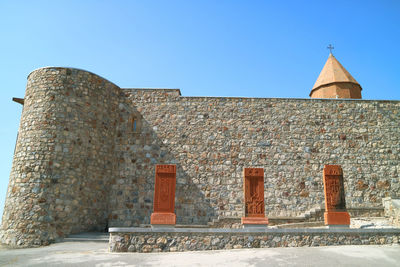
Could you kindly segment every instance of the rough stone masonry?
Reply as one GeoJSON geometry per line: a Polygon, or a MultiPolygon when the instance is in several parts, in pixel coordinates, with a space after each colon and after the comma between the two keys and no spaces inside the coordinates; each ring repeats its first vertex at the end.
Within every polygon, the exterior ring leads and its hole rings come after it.
{"type": "Polygon", "coordinates": [[[372,100],[252,98],[214,97],[183,97],[178,89],[122,89],[97,75],[79,69],[50,67],[36,70],[29,75],[17,142],[2,221],[0,237],[2,243],[18,246],[43,245],[71,233],[93,230],[103,230],[108,227],[130,227],[149,223],[153,205],[155,164],[177,164],[175,210],[178,224],[204,224],[218,217],[244,217],[243,188],[243,167],[264,167],[265,216],[295,216],[310,209],[324,204],[322,174],[323,164],[340,164],[343,169],[347,208],[367,207],[382,207],[382,197],[400,197],[399,175],[400,171],[400,101],[372,100]]]}

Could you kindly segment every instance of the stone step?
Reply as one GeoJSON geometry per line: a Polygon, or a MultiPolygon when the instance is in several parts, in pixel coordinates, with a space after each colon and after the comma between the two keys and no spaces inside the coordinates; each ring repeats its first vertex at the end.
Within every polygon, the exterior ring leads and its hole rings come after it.
{"type": "MultiPolygon", "coordinates": [[[[271,220],[276,219],[284,219],[286,218],[290,220],[305,220],[313,216],[322,210],[322,207],[318,206],[319,207],[314,207],[307,211],[303,213],[298,216],[294,217],[276,217],[270,216],[272,217],[267,217],[271,220]]],[[[216,223],[220,222],[221,219],[225,219],[227,218],[220,217],[212,219],[212,221],[207,223],[208,226],[211,227],[215,225],[216,223]]],[[[233,219],[231,218],[237,219],[237,218],[232,217],[227,219],[233,219]]]]}
{"type": "Polygon", "coordinates": [[[315,222],[304,222],[298,223],[282,224],[270,227],[273,228],[304,228],[317,227],[324,226],[324,221],[317,221],[315,222]]]}
{"type": "Polygon", "coordinates": [[[83,232],[85,233],[73,234],[68,236],[61,240],[63,242],[105,242],[105,243],[109,242],[109,233],[101,232],[83,232]]]}
{"type": "MultiPolygon", "coordinates": [[[[207,228],[210,226],[208,225],[185,225],[177,224],[173,227],[176,228],[207,228]]],[[[139,227],[144,228],[151,228],[151,225],[149,224],[140,224],[139,227]]]]}
{"type": "Polygon", "coordinates": [[[316,213],[321,211],[323,209],[320,207],[315,207],[303,213],[296,217],[300,218],[305,219],[311,218],[310,217],[315,215],[316,213]]]}

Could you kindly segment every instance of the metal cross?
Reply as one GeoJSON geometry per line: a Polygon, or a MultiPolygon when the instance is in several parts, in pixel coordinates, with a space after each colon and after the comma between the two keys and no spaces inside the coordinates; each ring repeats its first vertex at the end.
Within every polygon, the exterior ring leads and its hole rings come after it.
{"type": "Polygon", "coordinates": [[[332,54],[332,51],[334,48],[330,43],[329,46],[326,48],[330,50],[330,54],[332,54]]]}

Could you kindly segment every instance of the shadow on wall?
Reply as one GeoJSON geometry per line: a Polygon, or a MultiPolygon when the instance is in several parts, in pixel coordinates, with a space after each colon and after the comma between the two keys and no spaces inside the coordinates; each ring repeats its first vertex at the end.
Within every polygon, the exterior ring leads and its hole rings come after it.
{"type": "Polygon", "coordinates": [[[155,168],[156,164],[176,164],[177,172],[175,202],[175,211],[177,218],[177,224],[191,224],[206,225],[216,214],[210,203],[210,198],[207,198],[202,191],[194,181],[193,177],[189,176],[180,163],[178,155],[171,153],[168,143],[164,143],[162,139],[158,136],[153,128],[144,118],[141,113],[127,101],[119,105],[120,122],[117,129],[116,148],[118,163],[119,176],[112,179],[109,206],[109,227],[126,227],[137,226],[150,223],[150,217],[153,210],[153,204],[155,177],[155,168]]]}

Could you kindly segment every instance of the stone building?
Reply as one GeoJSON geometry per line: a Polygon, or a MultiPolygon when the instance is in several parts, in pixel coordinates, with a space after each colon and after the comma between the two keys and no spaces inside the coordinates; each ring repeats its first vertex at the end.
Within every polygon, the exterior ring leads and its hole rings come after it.
{"type": "Polygon", "coordinates": [[[179,89],[139,89],[121,88],[105,79],[87,71],[70,68],[48,67],[36,70],[29,74],[24,99],[15,99],[24,104],[6,199],[0,234],[1,243],[19,246],[43,245],[72,233],[94,230],[103,230],[115,226],[137,226],[149,223],[152,210],[155,164],[177,164],[177,175],[175,210],[178,224],[205,225],[210,222],[240,219],[243,215],[243,180],[242,173],[244,166],[265,168],[265,214],[270,218],[295,218],[313,209],[321,208],[324,203],[322,175],[323,164],[340,164],[343,168],[347,208],[356,212],[370,213],[382,208],[382,197],[400,197],[399,175],[400,171],[400,101],[361,100],[361,87],[331,54],[308,99],[219,97],[183,97],[179,89]]]}

